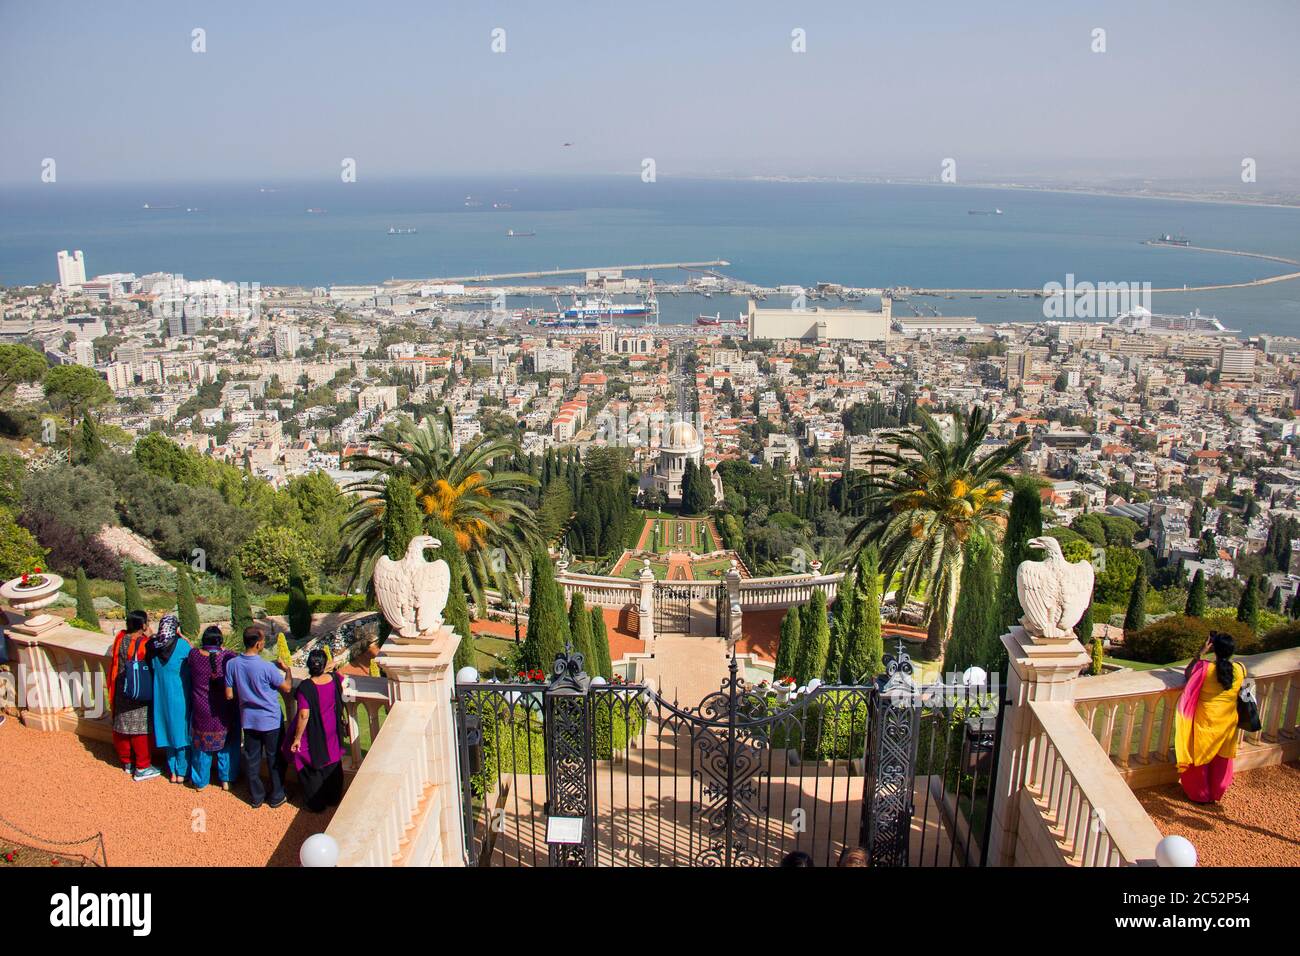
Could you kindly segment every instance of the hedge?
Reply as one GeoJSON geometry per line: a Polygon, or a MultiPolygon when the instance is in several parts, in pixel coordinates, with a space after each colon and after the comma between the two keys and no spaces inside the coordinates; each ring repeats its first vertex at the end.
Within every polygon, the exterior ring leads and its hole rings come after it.
{"type": "Polygon", "coordinates": [[[1259,640],[1258,652],[1267,652],[1300,647],[1300,621],[1294,621],[1273,629],[1265,633],[1259,640]]]}
{"type": "Polygon", "coordinates": [[[1226,632],[1234,638],[1237,654],[1252,654],[1261,650],[1260,641],[1248,625],[1235,620],[1202,618],[1174,615],[1161,619],[1125,637],[1124,655],[1127,659],[1154,664],[1166,664],[1188,659],[1198,654],[1212,631],[1226,632]]]}
{"type": "MultiPolygon", "coordinates": [[[[365,597],[361,595],[312,594],[306,597],[312,614],[358,612],[367,610],[365,597]]],[[[288,594],[274,594],[266,597],[262,603],[268,615],[283,615],[287,612],[288,594]]]]}

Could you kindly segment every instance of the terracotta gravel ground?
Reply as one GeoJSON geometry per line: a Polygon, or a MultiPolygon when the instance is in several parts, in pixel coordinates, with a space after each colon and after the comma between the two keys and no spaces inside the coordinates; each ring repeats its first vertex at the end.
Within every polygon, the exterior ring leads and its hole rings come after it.
{"type": "Polygon", "coordinates": [[[1300,866],[1300,763],[1293,762],[1250,770],[1237,775],[1220,804],[1197,804],[1189,801],[1178,783],[1136,790],[1135,794],[1161,833],[1183,835],[1196,846],[1200,866],[1300,866]]]}
{"type": "MultiPolygon", "coordinates": [[[[290,802],[274,810],[266,806],[254,811],[246,801],[246,783],[241,779],[228,794],[214,784],[200,792],[187,785],[173,785],[164,778],[136,783],[121,770],[111,745],[84,739],[69,732],[44,732],[23,726],[12,716],[0,728],[0,816],[38,836],[52,840],[81,839],[102,830],[109,866],[297,866],[299,848],[308,835],[325,830],[333,811],[317,814],[300,808],[300,794],[292,783],[288,787],[290,802]],[[195,832],[196,810],[205,811],[205,832],[195,832]]],[[[0,822],[0,837],[18,837],[0,822]]]]}

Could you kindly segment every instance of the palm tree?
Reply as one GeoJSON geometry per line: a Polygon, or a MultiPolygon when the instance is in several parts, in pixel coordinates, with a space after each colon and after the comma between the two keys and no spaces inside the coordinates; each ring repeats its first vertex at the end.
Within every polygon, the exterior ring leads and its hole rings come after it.
{"type": "Polygon", "coordinates": [[[898,579],[896,607],[903,609],[909,596],[926,585],[929,597],[926,657],[939,660],[949,635],[964,559],[965,542],[973,535],[983,535],[993,542],[1000,540],[1000,521],[1006,517],[1005,492],[1012,479],[1005,469],[1029,440],[1026,436],[981,454],[981,447],[992,419],[990,411],[977,405],[968,417],[957,412],[951,436],[946,436],[938,421],[922,410],[918,410],[918,428],[887,432],[886,440],[897,445],[897,451],[872,450],[868,470],[883,472],[865,476],[864,517],[848,536],[858,549],[875,543],[886,582],[898,579]]]}
{"type": "Polygon", "coordinates": [[[469,583],[475,603],[482,605],[484,587],[494,586],[508,594],[518,594],[518,574],[529,565],[531,550],[542,543],[535,514],[519,497],[539,481],[526,473],[493,469],[497,459],[513,459],[519,452],[517,444],[480,434],[455,451],[449,411],[439,417],[429,416],[419,425],[404,417],[391,431],[366,437],[370,452],[349,457],[348,468],[378,472],[372,477],[352,482],[344,489],[359,496],[341,527],[343,565],[350,568],[353,582],[368,581],[375,561],[384,550],[383,533],[384,488],[388,477],[403,476],[410,482],[425,516],[451,529],[469,568],[469,583]]]}
{"type": "Polygon", "coordinates": [[[847,569],[855,557],[855,553],[845,544],[829,539],[817,541],[805,539],[804,543],[795,548],[792,553],[779,559],[766,561],[759,567],[760,573],[770,576],[811,573],[813,562],[820,562],[819,573],[824,575],[838,573],[847,569]]]}

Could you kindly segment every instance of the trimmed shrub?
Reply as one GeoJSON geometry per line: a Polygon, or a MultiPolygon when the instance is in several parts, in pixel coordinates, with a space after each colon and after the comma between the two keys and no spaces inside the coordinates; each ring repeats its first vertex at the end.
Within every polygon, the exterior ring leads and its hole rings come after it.
{"type": "MultiPolygon", "coordinates": [[[[360,595],[310,594],[305,597],[311,614],[346,613],[366,611],[366,598],[360,595]]],[[[265,598],[262,603],[268,615],[282,615],[287,613],[289,596],[285,594],[274,594],[265,598]]]]}
{"type": "Polygon", "coordinates": [[[1257,652],[1265,652],[1300,647],[1300,621],[1294,621],[1268,631],[1260,638],[1257,652]]]}
{"type": "Polygon", "coordinates": [[[1237,654],[1250,654],[1259,651],[1259,642],[1249,626],[1233,620],[1218,620],[1175,615],[1162,619],[1126,636],[1123,656],[1128,659],[1149,663],[1166,664],[1187,659],[1197,654],[1212,631],[1223,631],[1235,638],[1237,654]]]}

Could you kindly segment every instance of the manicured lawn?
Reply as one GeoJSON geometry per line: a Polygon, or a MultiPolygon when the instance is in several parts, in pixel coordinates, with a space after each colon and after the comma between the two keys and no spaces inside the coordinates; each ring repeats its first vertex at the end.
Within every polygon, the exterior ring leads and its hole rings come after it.
{"type": "Polygon", "coordinates": [[[717,578],[726,573],[731,564],[730,557],[695,563],[692,567],[692,571],[696,580],[709,580],[717,578]]]}
{"type": "MultiPolygon", "coordinates": [[[[639,578],[643,565],[641,560],[628,560],[617,576],[634,580],[639,578]]],[[[667,562],[652,560],[650,567],[656,580],[665,580],[667,573],[667,562]]]]}

